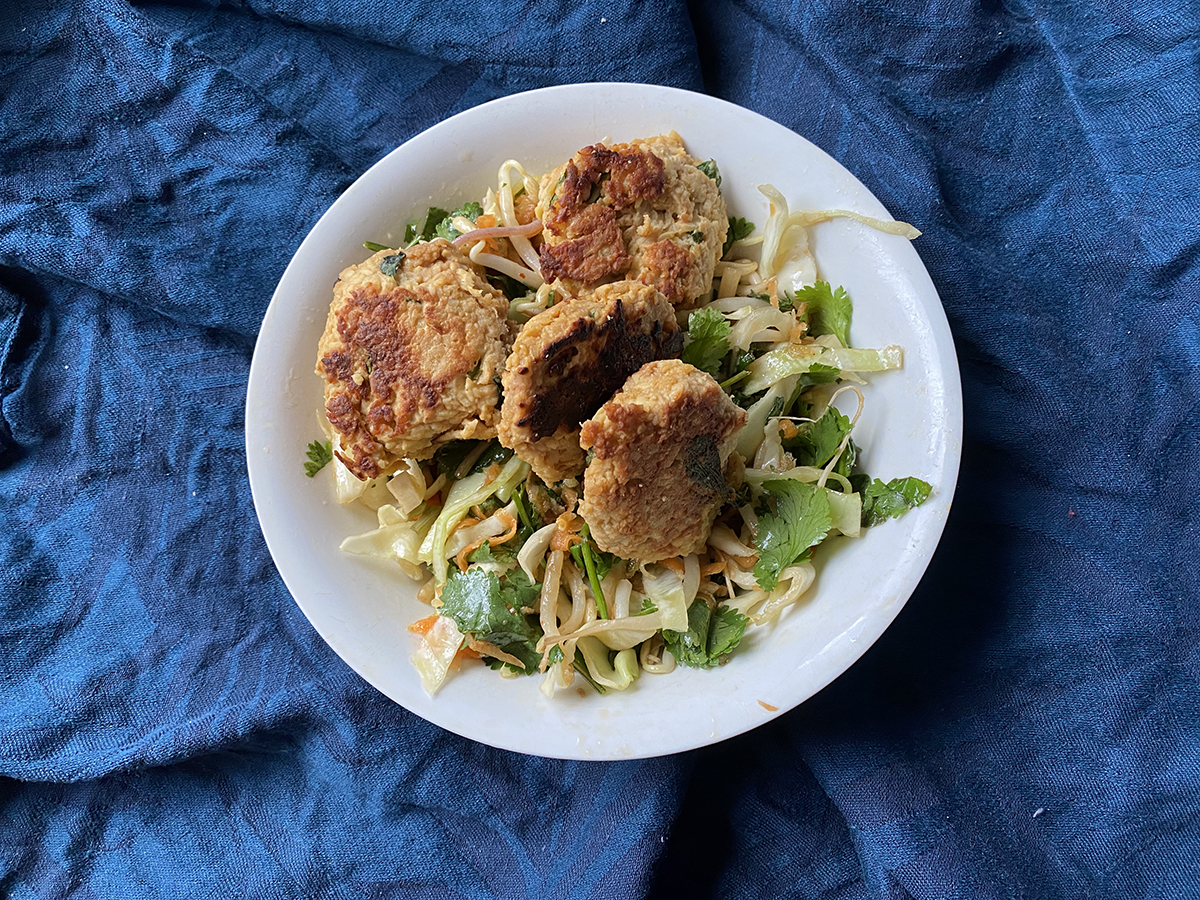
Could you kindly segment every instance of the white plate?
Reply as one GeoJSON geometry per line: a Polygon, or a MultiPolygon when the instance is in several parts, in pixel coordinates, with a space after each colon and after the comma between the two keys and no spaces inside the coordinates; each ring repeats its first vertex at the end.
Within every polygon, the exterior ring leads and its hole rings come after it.
{"type": "Polygon", "coordinates": [[[271,555],[297,603],[327,643],[371,685],[416,714],[453,732],[496,747],[549,757],[592,759],[636,758],[683,751],[737,735],[795,707],[841,674],[881,635],[911,595],[932,556],[947,517],[956,481],[961,445],[961,389],[951,334],[931,280],[910,243],[841,218],[812,228],[812,244],[824,278],[845,286],[855,304],[851,342],[862,348],[898,343],[905,349],[905,368],[871,378],[865,412],[855,432],[866,470],[880,478],[916,475],[935,486],[926,505],[819,556],[817,582],[804,601],[774,626],[752,628],[728,664],[708,672],[679,668],[669,676],[644,676],[627,692],[579,696],[570,690],[550,701],[538,691],[540,677],[506,679],[475,663],[449,679],[435,699],[425,695],[408,660],[417,641],[405,626],[429,611],[415,599],[413,584],[388,564],[339,553],[342,538],[375,527],[373,512],[335,503],[329,468],[310,481],[303,472],[304,447],[319,435],[316,413],[322,406],[322,381],[312,373],[333,285],[341,269],[365,259],[364,239],[396,245],[406,224],[434,205],[450,208],[494,186],[499,164],[511,156],[540,174],[596,140],[622,141],[676,129],[694,155],[718,160],[729,210],[764,226],[767,202],[755,188],[766,181],[777,186],[795,209],[843,208],[890,219],[880,202],[841,165],[812,144],[775,122],[721,100],[674,89],[634,84],[585,84],[550,88],[503,98],[463,112],[421,133],[374,165],[333,204],[302,243],[279,283],[265,316],[251,367],[246,412],[248,469],[255,505],[271,555]]]}

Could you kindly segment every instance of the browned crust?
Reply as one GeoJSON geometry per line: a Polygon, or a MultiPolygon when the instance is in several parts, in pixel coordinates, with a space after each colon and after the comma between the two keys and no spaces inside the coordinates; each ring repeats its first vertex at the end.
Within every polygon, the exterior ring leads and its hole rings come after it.
{"type": "Polygon", "coordinates": [[[320,347],[317,371],[325,380],[326,414],[340,441],[338,457],[358,478],[371,479],[390,471],[401,456],[430,456],[437,441],[483,432],[493,432],[498,393],[491,379],[499,373],[507,347],[506,301],[477,274],[463,255],[444,240],[410,247],[395,277],[382,275],[378,266],[389,250],[341,273],[320,347]]]}
{"type": "Polygon", "coordinates": [[[624,272],[630,264],[613,207],[592,204],[585,208],[563,227],[568,240],[555,244],[544,243],[540,249],[539,256],[542,275],[546,280],[569,279],[587,283],[594,283],[606,277],[624,272]]]}
{"type": "Polygon", "coordinates": [[[579,424],[592,415],[624,382],[626,378],[648,361],[679,355],[684,340],[670,303],[654,289],[636,282],[619,282],[601,287],[583,297],[561,303],[531,319],[516,340],[503,375],[504,397],[499,428],[501,443],[512,448],[545,479],[555,481],[583,471],[583,455],[578,445],[579,424]]]}
{"type": "Polygon", "coordinates": [[[644,268],[637,279],[656,288],[674,304],[679,304],[685,299],[684,288],[693,264],[692,255],[677,242],[670,240],[663,240],[650,245],[645,252],[643,260],[644,268]]]}
{"type": "Polygon", "coordinates": [[[563,177],[543,218],[544,229],[556,239],[544,243],[540,252],[542,275],[547,280],[566,279],[592,284],[627,270],[630,261],[616,219],[616,212],[642,200],[661,196],[665,187],[664,162],[652,153],[631,149],[613,149],[597,144],[583,148],[567,163],[563,177]]]}

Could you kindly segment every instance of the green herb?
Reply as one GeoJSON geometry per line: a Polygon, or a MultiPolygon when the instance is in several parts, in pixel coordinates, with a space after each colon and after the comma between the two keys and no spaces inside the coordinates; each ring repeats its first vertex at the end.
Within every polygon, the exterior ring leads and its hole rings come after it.
{"type": "Polygon", "coordinates": [[[385,250],[390,249],[388,246],[370,241],[365,241],[363,245],[364,248],[374,253],[385,250]]]}
{"type": "Polygon", "coordinates": [[[813,285],[805,287],[795,293],[794,299],[796,303],[802,302],[807,303],[808,333],[813,336],[833,333],[846,348],[850,346],[849,339],[852,311],[851,300],[842,287],[832,290],[829,282],[819,281],[813,285]]]}
{"type": "Polygon", "coordinates": [[[785,291],[778,299],[778,307],[780,311],[788,312],[793,310],[795,306],[795,299],[793,295],[785,291]]]}
{"type": "MultiPolygon", "coordinates": [[[[585,522],[580,533],[583,539],[580,543],[571,548],[573,552],[577,546],[596,602],[599,618],[604,619],[609,618],[606,602],[600,584],[601,577],[598,571],[597,560],[594,554],[591,540],[589,527],[585,522]]],[[[610,571],[612,563],[611,556],[607,567],[610,571]]],[[[599,553],[598,549],[595,553],[599,553]]]]}
{"type": "Polygon", "coordinates": [[[581,651],[576,649],[573,661],[573,665],[575,669],[599,694],[603,695],[607,692],[604,687],[594,680],[587,668],[586,661],[581,651]]]}
{"type": "Polygon", "coordinates": [[[405,254],[401,252],[383,258],[380,263],[380,272],[387,276],[395,278],[396,274],[398,268],[405,258],[405,254]]]}
{"type": "Polygon", "coordinates": [[[478,360],[467,374],[468,379],[474,380],[478,378],[481,372],[482,360],[478,360]]]}
{"type": "Polygon", "coordinates": [[[403,242],[407,246],[415,242],[419,234],[415,223],[408,223],[405,228],[403,242]]]}
{"type": "Polygon", "coordinates": [[[704,236],[703,232],[699,231],[690,232],[690,236],[694,243],[698,244],[704,242],[704,236]]]}
{"type": "Polygon", "coordinates": [[[500,273],[489,273],[486,278],[492,285],[500,290],[510,301],[524,297],[529,293],[528,287],[515,279],[500,273]]]}
{"type": "Polygon", "coordinates": [[[682,351],[682,360],[711,375],[716,375],[723,359],[730,351],[728,339],[731,332],[730,324],[717,309],[704,309],[691,313],[688,322],[688,343],[682,351]]]}
{"type": "MultiPolygon", "coordinates": [[[[432,240],[436,234],[438,226],[450,215],[446,210],[436,207],[430,207],[427,211],[425,218],[419,227],[415,223],[412,227],[414,237],[424,241],[432,240]]],[[[406,238],[408,230],[406,228],[406,238]]]]}
{"type": "Polygon", "coordinates": [[[684,632],[662,631],[668,649],[680,664],[696,668],[710,668],[721,664],[740,641],[749,620],[735,610],[722,606],[713,611],[703,600],[696,600],[688,610],[688,630],[684,632]]]}
{"type": "Polygon", "coordinates": [[[308,460],[303,464],[307,477],[312,478],[326,465],[332,460],[331,442],[311,441],[307,447],[306,454],[308,460]]]}
{"type": "MultiPolygon", "coordinates": [[[[454,478],[457,470],[468,455],[478,447],[480,442],[471,440],[449,442],[435,453],[434,460],[441,474],[445,474],[447,478],[454,478]]],[[[466,475],[470,475],[485,470],[493,463],[503,464],[511,457],[512,451],[501,446],[497,440],[491,440],[489,445],[474,462],[466,475]]]]}
{"type": "Polygon", "coordinates": [[[800,558],[809,548],[821,542],[826,536],[832,524],[829,502],[823,489],[816,486],[788,479],[775,479],[763,482],[762,488],[775,499],[775,512],[768,511],[759,517],[755,535],[755,545],[760,557],[753,570],[760,588],[769,592],[776,586],[780,572],[800,558]]]}
{"type": "Polygon", "coordinates": [[[928,483],[914,477],[892,479],[886,484],[878,479],[873,480],[862,492],[862,517],[861,521],[864,526],[876,525],[890,518],[895,518],[923,503],[930,495],[932,488],[928,483]]]}
{"type": "Polygon", "coordinates": [[[726,239],[723,245],[722,252],[722,258],[726,255],[732,247],[735,242],[747,238],[755,229],[755,224],[741,217],[728,217],[729,226],[726,239]]]}
{"type": "Polygon", "coordinates": [[[550,648],[547,655],[547,660],[548,664],[552,664],[560,662],[564,659],[564,654],[561,645],[556,644],[550,648]]]}
{"type": "Polygon", "coordinates": [[[522,526],[532,532],[537,530],[527,505],[528,501],[526,485],[523,482],[513,494],[513,499],[516,506],[519,521],[521,522],[522,526]]]}
{"type": "Polygon", "coordinates": [[[725,481],[717,444],[710,435],[701,434],[692,438],[685,451],[685,468],[689,479],[700,487],[718,496],[728,496],[729,488],[725,481]]]}
{"type": "Polygon", "coordinates": [[[825,466],[837,451],[843,440],[852,428],[849,418],[843,415],[836,408],[829,406],[821,417],[814,422],[797,425],[797,435],[783,440],[784,447],[793,455],[797,464],[821,468],[825,466]]]}
{"type": "Polygon", "coordinates": [[[498,441],[493,440],[471,467],[468,473],[470,475],[485,471],[493,464],[498,464],[502,465],[510,459],[513,451],[500,445],[498,441]]]}
{"type": "Polygon", "coordinates": [[[750,376],[750,372],[744,369],[743,370],[720,383],[720,387],[728,392],[730,387],[750,376]]]}
{"type": "Polygon", "coordinates": [[[837,381],[841,375],[841,371],[836,367],[814,362],[806,373],[801,373],[799,384],[801,388],[808,387],[813,385],[837,381]]]}
{"type": "Polygon", "coordinates": [[[707,176],[716,182],[718,189],[721,185],[721,176],[717,164],[711,159],[701,163],[696,167],[707,176]]]}
{"type": "Polygon", "coordinates": [[[537,672],[541,657],[535,646],[542,635],[540,628],[521,610],[536,606],[541,586],[530,582],[519,568],[502,579],[494,573],[481,568],[468,568],[466,572],[452,571],[442,590],[440,614],[452,617],[460,631],[493,644],[522,661],[525,673],[537,672]]]}
{"type": "Polygon", "coordinates": [[[483,212],[480,204],[472,201],[467,203],[450,213],[444,215],[442,220],[438,222],[434,230],[434,234],[447,240],[452,241],[462,235],[453,225],[451,220],[455,217],[464,217],[474,222],[483,212]]]}

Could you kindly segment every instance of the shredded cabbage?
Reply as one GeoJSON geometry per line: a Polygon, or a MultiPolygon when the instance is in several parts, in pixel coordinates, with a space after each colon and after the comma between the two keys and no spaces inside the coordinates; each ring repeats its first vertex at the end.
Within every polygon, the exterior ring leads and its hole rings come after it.
{"type": "Polygon", "coordinates": [[[748,370],[751,374],[739,387],[747,394],[755,394],[788,377],[808,372],[815,363],[848,372],[871,372],[902,368],[904,354],[899,346],[891,345],[878,350],[868,349],[832,348],[814,344],[791,344],[768,352],[749,365],[748,370]]]}
{"type": "Polygon", "coordinates": [[[459,630],[453,619],[448,616],[439,616],[425,635],[410,660],[417,671],[424,689],[431,697],[439,689],[445,679],[451,663],[464,642],[464,636],[459,630]]]}
{"type": "Polygon", "coordinates": [[[657,609],[662,620],[661,628],[676,631],[686,631],[688,627],[687,608],[689,604],[684,587],[683,579],[673,571],[663,566],[642,566],[643,587],[648,599],[657,609]]]}
{"type": "Polygon", "coordinates": [[[493,481],[487,481],[487,472],[480,472],[455,482],[449,491],[444,505],[433,526],[420,546],[420,560],[431,565],[438,584],[445,582],[448,572],[447,541],[451,527],[463,519],[472,507],[495,495],[502,502],[508,502],[512,492],[528,475],[529,465],[513,454],[493,481]]]}

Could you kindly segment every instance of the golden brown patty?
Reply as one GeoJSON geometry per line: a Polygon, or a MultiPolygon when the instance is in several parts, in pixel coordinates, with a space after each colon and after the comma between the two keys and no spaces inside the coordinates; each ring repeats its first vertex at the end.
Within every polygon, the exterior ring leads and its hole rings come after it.
{"type": "Polygon", "coordinates": [[[723,473],[747,414],[734,404],[711,376],[679,360],[664,360],[644,365],[602,409],[582,426],[581,445],[594,449],[594,458],[585,471],[581,513],[601,549],[629,559],[656,560],[698,552],[706,542],[714,520],[728,492],[723,473]]]}
{"type": "Polygon", "coordinates": [[[392,470],[401,458],[429,458],[440,444],[459,438],[494,438],[499,394],[495,379],[500,376],[511,337],[507,320],[508,300],[488,284],[470,261],[447,241],[440,239],[412,246],[392,276],[382,273],[380,265],[399,251],[385,250],[341,272],[320,344],[316,372],[325,378],[326,413],[340,440],[342,462],[360,478],[369,479],[392,470]]]}
{"type": "Polygon", "coordinates": [[[590,416],[644,363],[681,353],[683,339],[672,306],[659,292],[641,283],[624,281],[603,286],[577,299],[564,301],[534,316],[519,333],[503,373],[504,400],[499,426],[500,441],[528,462],[544,481],[553,482],[582,473],[585,459],[579,444],[579,424],[590,416]]]}
{"type": "Polygon", "coordinates": [[[544,225],[540,255],[542,274],[547,281],[561,280],[568,291],[577,294],[583,287],[621,276],[654,286],[679,309],[690,309],[711,287],[713,270],[728,230],[727,210],[715,181],[696,168],[700,161],[688,154],[677,134],[673,133],[609,147],[599,143],[582,149],[572,159],[542,178],[537,209],[544,225]]]}

